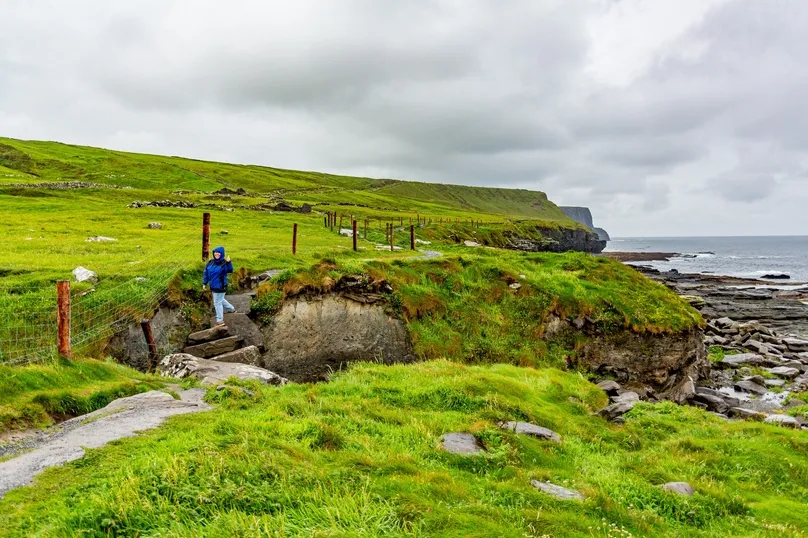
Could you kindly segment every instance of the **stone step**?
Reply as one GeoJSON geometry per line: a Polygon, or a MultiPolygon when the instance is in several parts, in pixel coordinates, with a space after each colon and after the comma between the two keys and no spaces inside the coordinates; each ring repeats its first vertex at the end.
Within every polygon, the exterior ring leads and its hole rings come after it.
{"type": "Polygon", "coordinates": [[[258,366],[260,362],[261,356],[257,347],[253,345],[249,345],[249,346],[226,353],[212,357],[211,360],[220,362],[233,363],[250,364],[248,365],[258,366]]]}
{"type": "Polygon", "coordinates": [[[187,345],[193,345],[200,344],[216,340],[230,336],[229,330],[227,326],[218,326],[189,334],[187,338],[187,345]]]}
{"type": "Polygon", "coordinates": [[[208,358],[230,352],[236,349],[243,339],[239,336],[230,336],[222,339],[191,346],[184,348],[183,353],[189,354],[201,358],[208,358]]]}

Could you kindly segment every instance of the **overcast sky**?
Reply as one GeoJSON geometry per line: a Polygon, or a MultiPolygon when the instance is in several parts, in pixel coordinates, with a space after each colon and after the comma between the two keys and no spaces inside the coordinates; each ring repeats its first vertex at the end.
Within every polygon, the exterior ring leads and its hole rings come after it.
{"type": "Polygon", "coordinates": [[[178,1],[174,0],[88,1],[2,0],[0,7],[0,136],[52,140],[127,150],[367,176],[542,190],[557,204],[590,206],[596,222],[615,236],[808,234],[808,2],[801,0],[412,0],[178,1]]]}

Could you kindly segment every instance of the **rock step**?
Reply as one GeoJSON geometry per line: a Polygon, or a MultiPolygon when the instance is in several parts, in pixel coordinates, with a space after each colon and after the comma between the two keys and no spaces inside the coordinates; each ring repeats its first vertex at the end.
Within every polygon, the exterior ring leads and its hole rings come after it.
{"type": "Polygon", "coordinates": [[[196,345],[216,340],[230,336],[229,330],[227,326],[218,326],[189,334],[186,341],[187,345],[196,345]]]}
{"type": "Polygon", "coordinates": [[[259,366],[261,361],[261,355],[259,350],[254,344],[246,347],[222,354],[211,357],[211,360],[228,363],[237,363],[255,366],[259,366]]]}
{"type": "Polygon", "coordinates": [[[242,337],[238,336],[230,336],[224,338],[196,345],[189,346],[183,349],[183,353],[202,358],[208,358],[234,351],[242,341],[242,337]]]}

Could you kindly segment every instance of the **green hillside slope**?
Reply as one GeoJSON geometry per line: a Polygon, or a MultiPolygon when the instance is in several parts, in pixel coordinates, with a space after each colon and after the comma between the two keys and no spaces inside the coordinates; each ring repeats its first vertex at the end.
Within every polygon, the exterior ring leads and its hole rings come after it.
{"type": "Polygon", "coordinates": [[[251,193],[278,196],[290,201],[314,203],[353,204],[375,208],[441,213],[448,211],[461,211],[477,217],[486,214],[515,218],[553,221],[571,227],[577,226],[540,192],[523,190],[432,184],[384,179],[363,178],[249,165],[228,164],[173,157],[132,153],[52,142],[28,141],[0,138],[0,183],[51,181],[84,181],[151,191],[189,190],[210,193],[225,187],[232,189],[242,188],[251,193]]]}

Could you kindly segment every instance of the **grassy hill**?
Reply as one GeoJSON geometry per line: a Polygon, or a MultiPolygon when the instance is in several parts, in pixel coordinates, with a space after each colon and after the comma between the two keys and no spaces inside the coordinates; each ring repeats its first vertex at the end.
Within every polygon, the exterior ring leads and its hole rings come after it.
{"type": "Polygon", "coordinates": [[[278,196],[293,202],[366,205],[373,208],[479,218],[504,217],[552,221],[575,227],[574,222],[563,214],[542,192],[523,190],[429,184],[405,181],[351,177],[320,173],[279,169],[252,165],[240,165],[202,161],[178,157],[139,154],[52,142],[28,141],[0,138],[0,183],[80,180],[100,184],[129,187],[143,191],[167,191],[186,190],[210,193],[225,187],[232,189],[242,188],[251,193],[278,196]]]}

